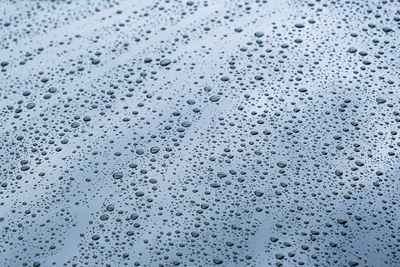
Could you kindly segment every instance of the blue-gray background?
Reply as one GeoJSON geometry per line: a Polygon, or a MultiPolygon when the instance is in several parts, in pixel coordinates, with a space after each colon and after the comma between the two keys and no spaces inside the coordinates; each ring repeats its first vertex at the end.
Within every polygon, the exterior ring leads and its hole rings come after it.
{"type": "Polygon", "coordinates": [[[399,220],[399,128],[400,124],[399,57],[400,4],[398,0],[388,1],[240,1],[13,1],[8,0],[0,2],[0,123],[0,232],[0,266],[315,266],[399,266],[400,225],[399,220]]]}

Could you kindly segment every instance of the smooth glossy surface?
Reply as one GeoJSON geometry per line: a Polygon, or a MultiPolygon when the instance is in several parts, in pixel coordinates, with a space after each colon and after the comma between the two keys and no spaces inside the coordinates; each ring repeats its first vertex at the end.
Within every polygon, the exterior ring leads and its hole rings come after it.
{"type": "Polygon", "coordinates": [[[399,266],[400,224],[399,193],[399,132],[400,124],[399,49],[400,1],[283,1],[279,0],[235,1],[7,1],[0,4],[0,150],[0,266],[358,266],[399,266]]]}

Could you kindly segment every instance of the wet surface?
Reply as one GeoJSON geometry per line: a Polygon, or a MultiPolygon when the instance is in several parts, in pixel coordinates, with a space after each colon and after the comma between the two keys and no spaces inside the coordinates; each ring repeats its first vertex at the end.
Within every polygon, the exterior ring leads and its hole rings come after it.
{"type": "Polygon", "coordinates": [[[399,34],[400,26],[400,1],[170,1],[5,1],[1,3],[0,30],[0,150],[0,266],[349,266],[399,266],[400,226],[399,190],[400,66],[399,34]]]}

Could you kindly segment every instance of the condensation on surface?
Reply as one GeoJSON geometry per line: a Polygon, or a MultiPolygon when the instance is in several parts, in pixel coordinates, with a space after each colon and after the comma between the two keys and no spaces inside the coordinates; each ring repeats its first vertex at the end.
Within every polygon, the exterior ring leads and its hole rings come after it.
{"type": "Polygon", "coordinates": [[[376,266],[399,266],[400,226],[399,189],[400,67],[400,2],[396,0],[372,1],[274,0],[144,1],[112,0],[86,1],[4,0],[0,5],[0,266],[376,266]]]}

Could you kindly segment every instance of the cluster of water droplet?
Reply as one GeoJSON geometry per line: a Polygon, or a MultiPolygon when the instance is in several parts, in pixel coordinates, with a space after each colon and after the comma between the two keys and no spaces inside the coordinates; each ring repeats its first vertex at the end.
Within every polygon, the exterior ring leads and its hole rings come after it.
{"type": "Polygon", "coordinates": [[[149,1],[23,1],[7,0],[2,4],[0,56],[0,164],[0,266],[7,266],[396,266],[400,264],[399,154],[400,100],[399,62],[400,1],[396,0],[370,1],[305,1],[251,0],[149,1]]]}

